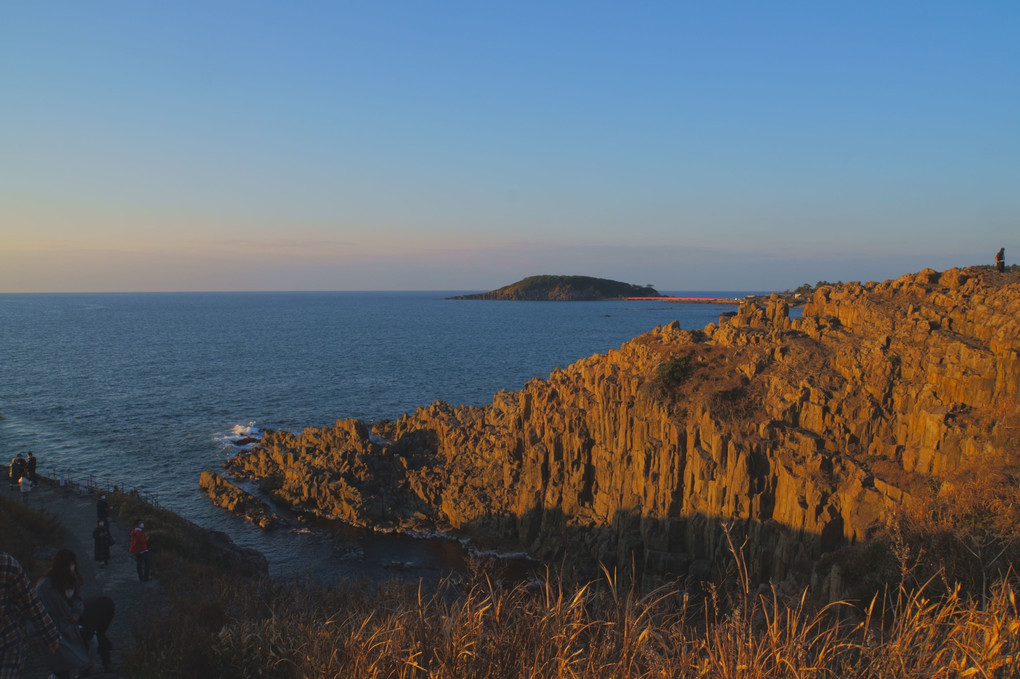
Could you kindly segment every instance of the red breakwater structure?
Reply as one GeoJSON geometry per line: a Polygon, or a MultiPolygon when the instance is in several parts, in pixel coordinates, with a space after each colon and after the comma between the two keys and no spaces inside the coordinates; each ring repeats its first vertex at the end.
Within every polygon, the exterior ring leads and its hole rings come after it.
{"type": "Polygon", "coordinates": [[[762,579],[803,578],[824,554],[868,538],[917,486],[969,465],[1017,458],[1020,438],[1020,278],[976,268],[939,273],[929,270],[881,283],[843,284],[817,289],[800,318],[792,321],[784,299],[749,300],[700,331],[683,331],[675,323],[652,330],[607,353],[586,358],[516,392],[499,392],[489,406],[455,406],[438,402],[372,428],[354,419],[299,434],[267,431],[259,447],[238,454],[227,466],[234,474],[258,478],[276,499],[298,509],[377,528],[448,533],[468,537],[480,547],[522,548],[537,559],[567,563],[594,575],[600,566],[636,569],[644,578],[696,575],[728,555],[724,526],[762,579]]]}

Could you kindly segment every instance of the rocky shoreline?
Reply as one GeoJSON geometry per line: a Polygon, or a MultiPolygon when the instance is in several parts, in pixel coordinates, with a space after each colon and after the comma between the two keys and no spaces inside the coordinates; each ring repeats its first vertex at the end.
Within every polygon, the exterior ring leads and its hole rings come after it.
{"type": "Polygon", "coordinates": [[[280,506],[333,516],[360,527],[468,537],[477,548],[518,549],[541,561],[567,561],[581,568],[634,566],[640,575],[656,578],[688,575],[717,560],[727,547],[724,531],[743,541],[761,576],[774,581],[813,579],[819,587],[833,589],[834,574],[815,570],[824,555],[870,538],[917,486],[931,483],[969,463],[1008,457],[1010,428],[1020,424],[1020,277],[975,269],[921,272],[883,283],[851,283],[819,288],[805,306],[802,318],[791,320],[785,299],[748,300],[701,331],[685,331],[673,324],[653,330],[608,353],[584,359],[514,393],[500,392],[489,406],[453,406],[439,402],[371,428],[354,419],[296,434],[266,431],[258,445],[227,462],[228,472],[255,480],[280,506]]]}
{"type": "Polygon", "coordinates": [[[273,529],[284,523],[280,516],[257,498],[212,471],[205,471],[200,476],[199,485],[215,505],[233,513],[237,514],[265,530],[273,529]]]}

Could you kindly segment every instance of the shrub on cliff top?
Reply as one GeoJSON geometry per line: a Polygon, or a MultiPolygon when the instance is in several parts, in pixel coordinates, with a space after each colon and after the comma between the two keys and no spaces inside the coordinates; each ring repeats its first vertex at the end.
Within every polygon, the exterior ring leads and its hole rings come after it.
{"type": "Polygon", "coordinates": [[[757,402],[750,397],[745,378],[741,383],[715,392],[710,398],[711,409],[714,414],[726,420],[748,419],[756,410],[757,402]]]}
{"type": "Polygon", "coordinates": [[[657,394],[662,398],[673,400],[678,398],[681,386],[686,383],[694,372],[694,366],[689,353],[680,353],[672,356],[657,367],[653,382],[653,386],[657,394]]]}
{"type": "Polygon", "coordinates": [[[962,468],[938,488],[916,496],[896,518],[894,529],[903,539],[907,548],[917,556],[920,578],[929,578],[938,573],[947,588],[962,587],[964,592],[985,599],[990,583],[1020,569],[1020,474],[1013,463],[988,463],[962,468]]]}

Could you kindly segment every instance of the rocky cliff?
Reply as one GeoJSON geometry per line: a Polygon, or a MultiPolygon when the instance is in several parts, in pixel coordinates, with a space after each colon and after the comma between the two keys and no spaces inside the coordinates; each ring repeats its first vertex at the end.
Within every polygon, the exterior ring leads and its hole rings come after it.
{"type": "Polygon", "coordinates": [[[234,473],[258,478],[282,502],[363,525],[459,532],[485,545],[519,544],[537,558],[591,566],[599,562],[660,575],[694,574],[727,551],[722,526],[727,526],[762,577],[780,579],[803,573],[826,552],[867,538],[911,492],[967,463],[1017,458],[1020,447],[1020,277],[977,270],[923,271],[885,283],[849,284],[820,288],[795,321],[781,298],[746,303],[701,331],[684,331],[675,324],[657,328],[607,353],[587,358],[513,393],[501,392],[485,407],[456,407],[439,402],[372,429],[355,419],[301,433],[267,432],[258,448],[238,454],[228,465],[234,473]]]}

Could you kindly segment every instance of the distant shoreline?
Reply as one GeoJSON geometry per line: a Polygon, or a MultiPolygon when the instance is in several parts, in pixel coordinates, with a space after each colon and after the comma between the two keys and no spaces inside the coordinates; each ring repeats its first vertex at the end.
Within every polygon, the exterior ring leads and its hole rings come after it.
{"type": "Polygon", "coordinates": [[[676,303],[703,304],[738,304],[743,300],[734,298],[697,297],[675,296],[653,296],[649,297],[630,297],[624,298],[630,301],[662,301],[676,303]]]}

